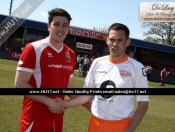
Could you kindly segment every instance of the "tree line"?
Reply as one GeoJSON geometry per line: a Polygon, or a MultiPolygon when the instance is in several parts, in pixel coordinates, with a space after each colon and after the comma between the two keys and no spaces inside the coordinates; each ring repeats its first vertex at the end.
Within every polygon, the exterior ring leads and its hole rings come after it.
{"type": "MultiPolygon", "coordinates": [[[[145,29],[147,29],[147,31],[143,32],[143,36],[146,36],[145,41],[153,42],[163,44],[175,46],[175,22],[146,22],[142,23],[141,27],[145,29]]],[[[106,27],[93,27],[93,30],[97,31],[101,31],[102,32],[107,33],[108,29],[108,26],[104,26],[106,27]]]]}

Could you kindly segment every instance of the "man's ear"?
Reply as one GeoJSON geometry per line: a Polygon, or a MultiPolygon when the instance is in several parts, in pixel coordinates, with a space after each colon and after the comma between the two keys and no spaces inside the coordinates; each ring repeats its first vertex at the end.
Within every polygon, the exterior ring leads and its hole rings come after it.
{"type": "Polygon", "coordinates": [[[126,40],[126,47],[128,47],[130,45],[131,41],[130,37],[129,39],[126,40]]]}
{"type": "Polygon", "coordinates": [[[108,37],[106,37],[106,43],[108,46],[108,41],[109,41],[108,37]]]}
{"type": "Polygon", "coordinates": [[[49,32],[50,30],[50,24],[47,24],[48,30],[49,32]]]}

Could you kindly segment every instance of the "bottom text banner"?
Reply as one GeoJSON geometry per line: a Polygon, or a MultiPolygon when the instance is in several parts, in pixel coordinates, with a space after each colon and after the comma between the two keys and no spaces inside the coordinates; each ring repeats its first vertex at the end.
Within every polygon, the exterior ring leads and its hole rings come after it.
{"type": "Polygon", "coordinates": [[[175,89],[171,88],[142,88],[138,89],[134,88],[111,88],[113,89],[107,88],[70,88],[0,88],[0,95],[175,95],[175,89]]]}

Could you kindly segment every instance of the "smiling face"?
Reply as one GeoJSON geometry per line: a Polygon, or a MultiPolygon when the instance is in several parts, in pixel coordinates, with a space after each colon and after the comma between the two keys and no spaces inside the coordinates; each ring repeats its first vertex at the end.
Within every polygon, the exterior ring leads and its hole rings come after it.
{"type": "Polygon", "coordinates": [[[130,44],[130,39],[127,39],[125,33],[125,31],[123,30],[117,30],[111,29],[108,34],[108,36],[106,40],[106,42],[108,46],[110,53],[110,55],[111,59],[115,60],[119,60],[124,58],[125,54],[126,46],[127,48],[130,44]]]}
{"type": "Polygon", "coordinates": [[[51,42],[53,43],[57,43],[62,44],[64,40],[68,33],[69,27],[69,22],[67,18],[63,16],[54,16],[51,23],[49,24],[48,25],[48,29],[50,32],[49,37],[51,42]]]}

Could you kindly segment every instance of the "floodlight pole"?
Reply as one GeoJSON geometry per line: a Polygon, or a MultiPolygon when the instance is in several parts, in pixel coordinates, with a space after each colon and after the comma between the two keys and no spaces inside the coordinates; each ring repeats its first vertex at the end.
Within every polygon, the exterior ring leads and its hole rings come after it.
{"type": "MultiPolygon", "coordinates": [[[[9,15],[10,17],[11,15],[12,8],[13,0],[11,0],[10,4],[9,15]]],[[[7,41],[6,39],[4,46],[4,50],[6,50],[7,41]]],[[[6,34],[7,36],[8,34],[8,30],[6,34]]]]}
{"type": "Polygon", "coordinates": [[[10,4],[9,15],[10,17],[12,9],[13,0],[11,0],[10,4]]]}

